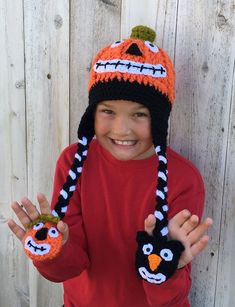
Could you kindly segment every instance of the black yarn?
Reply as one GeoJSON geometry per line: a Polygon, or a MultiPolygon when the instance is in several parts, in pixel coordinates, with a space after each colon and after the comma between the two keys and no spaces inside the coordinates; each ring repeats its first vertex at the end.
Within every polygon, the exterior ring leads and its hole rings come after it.
{"type": "Polygon", "coordinates": [[[138,83],[137,81],[130,82],[130,81],[119,80],[116,78],[103,82],[99,81],[92,87],[89,93],[89,105],[96,105],[100,102],[106,100],[117,100],[121,99],[125,100],[129,100],[140,103],[146,106],[150,109],[157,107],[156,110],[158,110],[163,120],[169,117],[169,113],[171,109],[171,104],[167,96],[152,86],[138,83]]]}

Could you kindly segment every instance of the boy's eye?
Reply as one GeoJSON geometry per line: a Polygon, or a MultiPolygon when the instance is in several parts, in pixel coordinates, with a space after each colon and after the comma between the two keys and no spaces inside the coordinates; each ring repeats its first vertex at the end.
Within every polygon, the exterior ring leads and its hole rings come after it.
{"type": "Polygon", "coordinates": [[[148,117],[148,114],[143,112],[137,112],[136,114],[135,112],[135,117],[139,118],[142,117],[148,117]]]}
{"type": "Polygon", "coordinates": [[[101,109],[101,112],[107,114],[113,114],[114,112],[112,110],[108,109],[101,109]]]}

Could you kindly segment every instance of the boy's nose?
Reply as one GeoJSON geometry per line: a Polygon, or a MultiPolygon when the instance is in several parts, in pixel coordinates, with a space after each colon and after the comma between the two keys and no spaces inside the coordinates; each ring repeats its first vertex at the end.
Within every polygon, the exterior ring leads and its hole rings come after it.
{"type": "Polygon", "coordinates": [[[112,131],[115,136],[124,136],[129,135],[131,129],[130,128],[129,124],[128,119],[124,118],[116,118],[114,122],[113,121],[112,131]]]}

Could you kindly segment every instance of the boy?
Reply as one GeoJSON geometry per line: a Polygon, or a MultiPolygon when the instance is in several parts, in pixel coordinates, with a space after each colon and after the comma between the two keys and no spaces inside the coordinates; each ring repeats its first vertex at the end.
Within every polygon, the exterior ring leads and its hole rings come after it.
{"type": "MultiPolygon", "coordinates": [[[[174,98],[175,75],[173,66],[167,54],[153,43],[156,34],[147,27],[139,26],[134,28],[130,39],[119,41],[101,50],[95,58],[91,69],[89,89],[89,105],[81,121],[78,131],[79,143],[71,145],[63,151],[57,163],[51,208],[54,215],[64,219],[58,222],[57,227],[63,236],[63,246],[61,252],[54,259],[42,262],[34,261],[35,266],[44,277],[55,282],[64,282],[64,298],[66,307],[78,306],[106,307],[189,306],[188,295],[190,288],[190,261],[207,245],[208,237],[203,234],[213,222],[209,218],[200,224],[204,200],[204,187],[200,174],[191,163],[166,146],[168,119],[174,98]],[[145,220],[145,232],[137,233],[138,249],[135,240],[137,231],[141,230],[145,220]],[[151,251],[163,245],[158,255],[151,251]],[[135,275],[135,255],[136,249],[136,269],[142,280],[135,275]],[[173,242],[174,248],[167,246],[173,242]],[[164,269],[159,274],[158,267],[164,269]],[[179,259],[174,260],[177,253],[179,259]],[[170,218],[169,224],[166,217],[170,218]]],[[[21,201],[25,211],[15,201],[11,206],[24,226],[39,217],[40,213],[26,197],[21,201]]],[[[49,204],[42,194],[38,194],[38,200],[42,214],[50,214],[49,204]]],[[[19,239],[23,240],[25,231],[10,219],[9,226],[19,239]]]]}

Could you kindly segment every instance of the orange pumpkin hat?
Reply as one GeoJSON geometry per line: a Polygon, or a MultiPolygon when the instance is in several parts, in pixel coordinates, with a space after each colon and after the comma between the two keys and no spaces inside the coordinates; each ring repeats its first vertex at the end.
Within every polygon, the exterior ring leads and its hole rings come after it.
{"type": "MultiPolygon", "coordinates": [[[[167,97],[170,103],[173,103],[175,96],[175,74],[172,62],[166,52],[149,41],[150,37],[149,32],[143,32],[146,34],[141,36],[141,32],[136,33],[134,30],[143,29],[138,26],[133,29],[135,35],[132,34],[130,39],[118,41],[102,49],[94,58],[90,75],[89,87],[90,97],[90,103],[97,99],[97,95],[102,96],[103,94],[107,100],[107,94],[98,92],[97,91],[96,86],[101,83],[103,85],[102,90],[106,90],[107,84],[109,90],[111,82],[117,80],[115,84],[115,92],[108,92],[112,100],[119,96],[124,100],[123,96],[127,95],[122,87],[122,82],[130,83],[130,88],[135,84],[144,86],[143,91],[150,87],[153,91],[149,93],[149,99],[153,99],[152,103],[159,98],[157,93],[159,92],[167,97]],[[118,87],[118,82],[121,83],[118,87]]],[[[139,97],[138,100],[142,103],[146,101],[139,97]]]]}
{"type": "MultiPolygon", "coordinates": [[[[82,171],[83,164],[86,159],[90,143],[94,136],[94,113],[99,102],[107,100],[128,100],[137,102],[142,104],[149,109],[151,116],[151,128],[153,144],[159,161],[157,176],[156,203],[154,214],[157,220],[156,226],[153,232],[155,241],[158,242],[158,247],[168,243],[168,224],[167,213],[168,209],[167,198],[167,159],[166,155],[168,120],[172,105],[175,98],[175,73],[173,65],[169,57],[165,51],[154,44],[155,32],[148,27],[138,26],[132,29],[131,38],[118,41],[104,48],[98,52],[93,61],[90,74],[89,89],[89,104],[81,120],[78,130],[78,147],[66,181],[61,190],[53,214],[62,218],[65,216],[69,202],[82,171]]],[[[144,268],[141,254],[143,250],[150,250],[143,247],[146,236],[138,232],[137,239],[139,246],[136,261],[137,271],[140,277],[154,283],[161,283],[171,276],[177,267],[179,258],[183,248],[181,243],[171,241],[171,248],[161,248],[162,255],[171,262],[171,269],[167,268],[163,269],[164,273],[158,273],[158,271],[148,276],[148,270],[144,268]],[[166,257],[167,252],[171,249],[173,257],[166,257]]],[[[150,258],[155,260],[155,256],[150,258]]],[[[164,263],[162,259],[159,263],[164,263]]],[[[156,266],[151,265],[151,269],[156,266]]]]}

